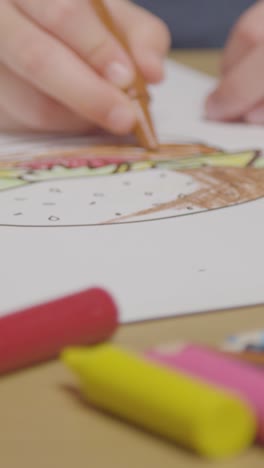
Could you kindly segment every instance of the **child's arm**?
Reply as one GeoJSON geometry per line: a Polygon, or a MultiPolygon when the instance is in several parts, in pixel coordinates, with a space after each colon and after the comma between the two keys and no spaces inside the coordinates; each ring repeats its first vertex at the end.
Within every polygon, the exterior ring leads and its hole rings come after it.
{"type": "MultiPolygon", "coordinates": [[[[12,130],[66,131],[86,132],[96,125],[117,134],[129,133],[136,120],[134,108],[129,100],[121,90],[133,80],[133,66],[127,54],[106,29],[96,14],[89,0],[2,0],[0,4],[0,128],[12,130]]],[[[126,0],[105,0],[117,23],[125,31],[138,65],[147,81],[151,83],[161,81],[163,70],[163,61],[169,46],[169,34],[165,25],[157,18],[126,0]]]]}
{"type": "Polygon", "coordinates": [[[242,119],[247,122],[258,124],[264,124],[264,1],[260,0],[241,17],[234,28],[227,43],[224,55],[222,69],[222,77],[217,88],[207,101],[207,113],[209,118],[220,120],[235,120],[242,119]]]}

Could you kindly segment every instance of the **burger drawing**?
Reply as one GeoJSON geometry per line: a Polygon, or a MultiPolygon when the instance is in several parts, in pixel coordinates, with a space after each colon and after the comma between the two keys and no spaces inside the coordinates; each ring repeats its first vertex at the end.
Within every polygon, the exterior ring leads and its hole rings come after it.
{"type": "Polygon", "coordinates": [[[69,151],[51,152],[33,157],[13,158],[9,157],[0,161],[0,225],[21,226],[68,226],[109,224],[150,221],[171,217],[194,214],[208,210],[217,209],[254,200],[264,196],[264,159],[259,151],[251,150],[229,153],[205,144],[185,143],[173,144],[162,145],[158,153],[149,153],[142,149],[129,146],[97,145],[69,151]]]}

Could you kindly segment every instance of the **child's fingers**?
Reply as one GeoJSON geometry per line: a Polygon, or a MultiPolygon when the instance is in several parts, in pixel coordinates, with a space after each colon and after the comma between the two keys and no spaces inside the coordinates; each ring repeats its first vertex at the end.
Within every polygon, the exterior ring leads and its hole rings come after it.
{"type": "Polygon", "coordinates": [[[136,30],[139,34],[144,43],[144,47],[147,46],[153,49],[159,56],[164,56],[167,52],[170,45],[170,34],[168,29],[164,22],[153,14],[130,1],[118,0],[104,0],[111,12],[117,23],[126,33],[130,41],[136,40],[136,30]]]}
{"type": "MultiPolygon", "coordinates": [[[[40,131],[49,132],[53,131],[58,132],[81,132],[91,130],[92,126],[87,122],[76,115],[52,99],[41,93],[19,77],[2,65],[0,65],[0,87],[1,91],[0,98],[0,107],[7,117],[8,126],[35,131],[40,131]]],[[[3,130],[3,122],[0,120],[0,126],[3,130]]]]}
{"type": "Polygon", "coordinates": [[[244,120],[249,123],[257,125],[264,125],[264,100],[260,103],[254,108],[246,114],[244,120]]]}
{"type": "Polygon", "coordinates": [[[222,72],[227,73],[231,68],[239,63],[251,50],[262,42],[264,42],[264,30],[263,26],[264,20],[264,2],[258,2],[242,15],[233,29],[225,47],[222,64],[222,72]]]}
{"type": "Polygon", "coordinates": [[[222,59],[221,68],[221,73],[224,74],[228,72],[235,65],[240,62],[240,61],[249,50],[249,43],[245,38],[241,27],[240,31],[240,26],[238,25],[232,32],[230,36],[227,41],[224,51],[222,59]]]}
{"type": "Polygon", "coordinates": [[[27,130],[18,122],[11,116],[9,114],[3,107],[2,109],[0,104],[0,127],[1,131],[10,132],[19,132],[27,130]]]}
{"type": "Polygon", "coordinates": [[[171,40],[169,30],[163,21],[142,8],[129,1],[119,0],[105,0],[119,26],[125,33],[137,64],[141,70],[146,80],[150,82],[158,82],[163,76],[164,59],[169,49],[171,40]]]}
{"type": "Polygon", "coordinates": [[[147,81],[154,83],[161,81],[164,76],[164,66],[165,58],[168,52],[170,43],[169,35],[167,29],[164,24],[155,18],[155,20],[150,21],[148,27],[141,25],[138,29],[134,28],[131,32],[131,37],[130,41],[134,56],[137,63],[147,81]],[[159,43],[157,45],[157,38],[159,43]]]}
{"type": "Polygon", "coordinates": [[[7,2],[0,2],[0,60],[16,73],[43,92],[70,109],[82,118],[117,134],[124,134],[129,132],[136,122],[136,111],[128,98],[120,91],[100,77],[72,51],[66,47],[55,38],[35,25],[7,2]]]}
{"type": "Polygon", "coordinates": [[[248,114],[250,110],[254,108],[264,97],[264,45],[260,45],[240,63],[222,78],[218,87],[211,95],[208,99],[206,106],[207,116],[212,119],[219,120],[231,120],[241,118],[248,114]]]}
{"type": "Polygon", "coordinates": [[[15,4],[29,17],[71,48],[102,76],[111,81],[120,88],[126,87],[132,83],[134,76],[133,66],[127,54],[99,19],[89,0],[15,0],[15,4]]]}

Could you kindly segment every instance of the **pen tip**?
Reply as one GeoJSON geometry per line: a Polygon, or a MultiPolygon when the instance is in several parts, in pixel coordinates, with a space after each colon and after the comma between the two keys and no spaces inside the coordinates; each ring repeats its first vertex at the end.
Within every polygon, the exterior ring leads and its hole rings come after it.
{"type": "Polygon", "coordinates": [[[151,118],[146,105],[141,105],[140,101],[135,101],[135,103],[137,114],[137,124],[135,129],[135,133],[140,144],[144,148],[150,151],[158,151],[159,146],[157,138],[151,118]]]}

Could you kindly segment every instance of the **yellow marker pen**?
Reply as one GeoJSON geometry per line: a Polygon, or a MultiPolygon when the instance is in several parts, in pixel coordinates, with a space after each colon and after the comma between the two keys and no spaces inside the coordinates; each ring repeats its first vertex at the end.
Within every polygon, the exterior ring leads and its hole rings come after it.
{"type": "Polygon", "coordinates": [[[254,414],[248,404],[237,396],[190,377],[183,373],[172,371],[155,363],[149,362],[138,355],[108,344],[104,344],[89,348],[72,348],[65,351],[62,355],[62,359],[80,378],[84,395],[91,402],[101,408],[194,450],[204,456],[211,458],[220,458],[237,454],[244,449],[253,441],[256,431],[256,424],[254,414]]]}

